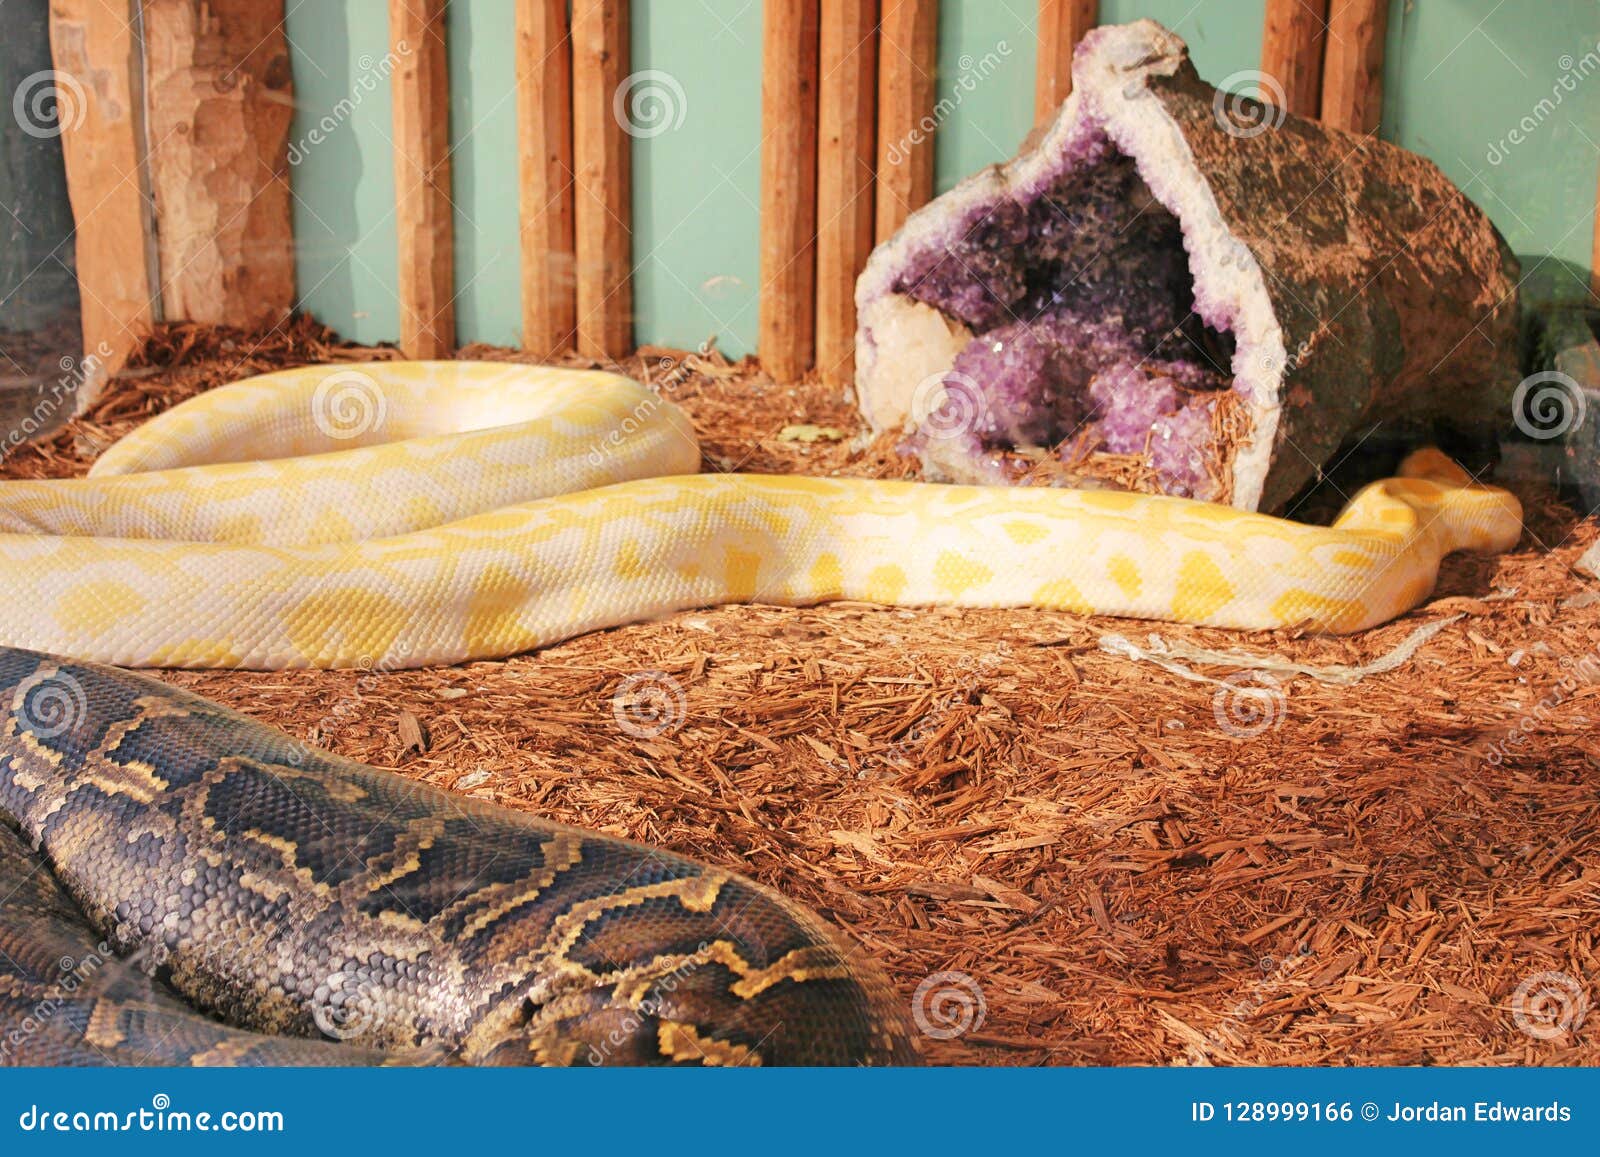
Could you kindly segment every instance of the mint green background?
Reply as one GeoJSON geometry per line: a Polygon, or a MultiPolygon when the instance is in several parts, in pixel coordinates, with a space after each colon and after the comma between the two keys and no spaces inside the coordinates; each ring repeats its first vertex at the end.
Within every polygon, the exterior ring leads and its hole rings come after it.
{"type": "MultiPolygon", "coordinates": [[[[1600,71],[1595,71],[1519,144],[1492,161],[1493,145],[1558,87],[1563,55],[1600,54],[1600,5],[1593,0],[1393,0],[1390,17],[1383,136],[1433,158],[1494,218],[1543,292],[1577,295],[1591,250],[1600,144],[1600,71]]],[[[634,142],[635,326],[638,341],[691,347],[713,334],[731,356],[751,349],[757,321],[761,0],[634,0],[630,69],[665,71],[682,87],[683,124],[634,142]]],[[[517,169],[511,0],[453,0],[449,20],[459,340],[518,343],[517,169]]],[[[380,80],[322,145],[313,146],[292,170],[302,305],[348,337],[372,343],[398,336],[389,85],[380,80]]],[[[935,137],[936,186],[942,191],[976,168],[1010,156],[1032,125],[1035,0],[943,0],[940,15],[938,95],[961,99],[935,137]],[[988,54],[998,65],[967,90],[959,84],[988,54]]],[[[287,18],[298,104],[293,139],[299,141],[387,51],[385,0],[318,0],[293,6],[287,18]]],[[[1149,15],[1185,37],[1201,74],[1214,81],[1259,66],[1265,0],[1101,0],[1101,19],[1110,24],[1149,15]]]]}

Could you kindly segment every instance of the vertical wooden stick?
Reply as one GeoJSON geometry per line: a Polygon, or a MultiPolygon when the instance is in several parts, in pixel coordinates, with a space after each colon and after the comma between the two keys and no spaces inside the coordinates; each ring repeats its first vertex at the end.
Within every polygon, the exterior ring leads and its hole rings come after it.
{"type": "Polygon", "coordinates": [[[142,168],[142,83],[128,0],[51,0],[49,28],[56,97],[54,121],[35,123],[32,131],[61,133],[68,194],[74,217],[77,278],[80,290],[85,372],[79,405],[86,403],[121,366],[151,326],[154,314],[152,268],[154,242],[142,168]]]}
{"type": "Polygon", "coordinates": [[[571,44],[567,26],[567,0],[517,0],[515,11],[520,199],[522,345],[544,358],[573,346],[577,315],[573,211],[573,151],[571,85],[571,44]]]}
{"type": "Polygon", "coordinates": [[[166,318],[249,326],[282,321],[294,305],[294,257],[288,180],[290,123],[294,112],[282,0],[209,0],[204,8],[186,0],[143,0],[151,181],[158,227],[162,310],[166,318]]]}
{"type": "Polygon", "coordinates": [[[454,349],[453,238],[449,136],[449,103],[444,0],[389,0],[390,49],[396,63],[392,73],[401,348],[409,358],[444,358],[454,349]]]}
{"type": "Polygon", "coordinates": [[[873,173],[876,144],[877,0],[822,0],[817,195],[817,276],[816,359],[824,382],[833,385],[853,381],[855,327],[854,286],[873,244],[873,173]]]}
{"type": "Polygon", "coordinates": [[[574,196],[578,349],[594,358],[621,358],[632,350],[631,244],[631,137],[627,131],[624,80],[629,74],[628,0],[574,0],[571,31],[573,62],[573,113],[576,187],[574,196]]]}
{"type": "Polygon", "coordinates": [[[817,82],[819,35],[819,0],[766,0],[763,10],[762,127],[760,214],[761,284],[757,349],[765,370],[780,382],[798,379],[812,363],[815,271],[817,128],[817,82]]]}
{"type": "MultiPolygon", "coordinates": [[[[1328,0],[1268,0],[1262,48],[1262,70],[1282,87],[1286,111],[1303,116],[1317,118],[1321,104],[1323,47],[1327,26],[1328,0]]],[[[1274,95],[1263,92],[1264,98],[1274,95]]]]}
{"type": "Polygon", "coordinates": [[[932,130],[937,48],[937,0],[883,0],[880,37],[877,191],[875,214],[875,236],[880,243],[897,231],[910,212],[931,200],[933,185],[933,134],[932,130]]]}
{"type": "Polygon", "coordinates": [[[1098,23],[1098,0],[1039,0],[1039,42],[1035,91],[1035,125],[1042,124],[1050,120],[1072,90],[1071,59],[1078,43],[1086,33],[1098,23]]]}
{"type": "Polygon", "coordinates": [[[1321,119],[1327,124],[1354,132],[1374,134],[1380,122],[1383,94],[1383,64],[1389,0],[1330,0],[1327,44],[1323,68],[1321,119]]]}
{"type": "Polygon", "coordinates": [[[1600,304],[1600,185],[1597,185],[1596,198],[1596,208],[1592,246],[1591,267],[1591,294],[1596,300],[1596,304],[1600,304]]]}

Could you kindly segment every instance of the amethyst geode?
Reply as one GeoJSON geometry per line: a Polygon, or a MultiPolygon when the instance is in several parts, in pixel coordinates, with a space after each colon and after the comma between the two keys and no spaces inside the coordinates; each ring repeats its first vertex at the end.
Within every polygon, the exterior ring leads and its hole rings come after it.
{"type": "Polygon", "coordinates": [[[1516,262],[1490,223],[1429,161],[1383,142],[1326,127],[1212,88],[1197,77],[1181,40],[1152,21],[1091,31],[1075,55],[1073,94],[1036,143],[1008,164],[985,169],[915,213],[897,234],[874,251],[857,285],[857,395],[873,429],[905,429],[928,474],[960,481],[1003,482],[1046,459],[1068,480],[1114,479],[1120,484],[1271,510],[1282,506],[1354,432],[1383,422],[1429,435],[1438,423],[1466,434],[1503,426],[1516,380],[1516,262]]]}

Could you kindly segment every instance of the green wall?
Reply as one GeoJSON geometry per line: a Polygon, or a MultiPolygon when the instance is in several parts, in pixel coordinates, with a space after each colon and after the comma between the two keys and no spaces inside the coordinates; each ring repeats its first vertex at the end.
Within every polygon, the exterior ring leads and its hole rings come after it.
{"type": "MultiPolygon", "coordinates": [[[[1600,5],[1593,0],[1393,0],[1387,58],[1383,135],[1433,158],[1487,210],[1544,286],[1571,294],[1581,290],[1572,266],[1588,267],[1600,154],[1600,5]]],[[[633,0],[631,71],[644,74],[635,93],[663,119],[643,121],[633,145],[636,337],[640,341],[692,347],[713,333],[731,356],[752,348],[757,323],[761,0],[633,0]]],[[[393,340],[398,331],[389,86],[380,66],[388,45],[384,0],[320,0],[291,7],[288,22],[299,105],[294,137],[305,154],[292,169],[302,304],[338,330],[362,341],[393,340]],[[322,145],[302,143],[312,128],[362,85],[322,145]]],[[[512,0],[453,0],[450,23],[459,340],[517,344],[519,312],[512,0]]],[[[937,92],[953,104],[935,137],[936,185],[943,191],[970,171],[1010,155],[1030,128],[1035,58],[1034,0],[944,0],[941,9],[937,92]]],[[[1200,73],[1215,81],[1259,66],[1265,0],[1101,0],[1104,22],[1155,17],[1185,37],[1200,73]]]]}

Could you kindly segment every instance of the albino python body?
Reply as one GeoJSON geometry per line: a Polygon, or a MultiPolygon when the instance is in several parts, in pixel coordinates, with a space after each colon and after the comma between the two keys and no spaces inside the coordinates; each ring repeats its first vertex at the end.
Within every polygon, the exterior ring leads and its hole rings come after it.
{"type": "Polygon", "coordinates": [[[899,605],[1032,606],[1244,628],[1302,625],[1341,633],[1376,625],[1414,606],[1432,590],[1441,557],[1457,549],[1504,551],[1520,536],[1520,506],[1505,490],[1479,485],[1437,451],[1414,453],[1401,475],[1365,488],[1329,529],[1194,501],[1122,492],[956,486],[839,478],[698,474],[699,452],[683,412],[637,383],[612,374],[493,363],[374,363],[275,372],[209,392],[160,415],[104,453],[87,479],[0,483],[0,643],[130,666],[270,668],[427,665],[510,655],[588,631],[695,607],[746,600],[799,605],[844,598],[899,605]]]}

